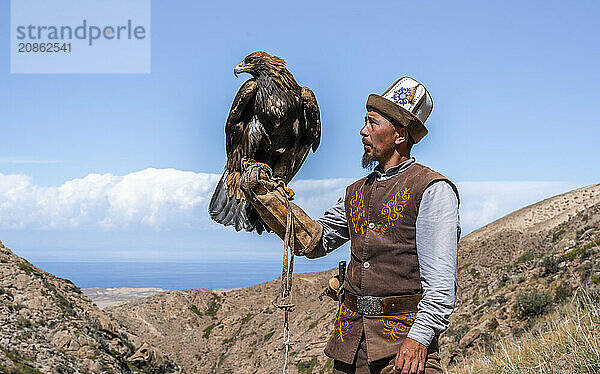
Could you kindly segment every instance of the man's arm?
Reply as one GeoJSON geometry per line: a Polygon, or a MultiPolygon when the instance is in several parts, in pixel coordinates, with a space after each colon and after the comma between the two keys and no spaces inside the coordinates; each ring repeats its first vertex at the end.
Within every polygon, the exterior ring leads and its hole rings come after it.
{"type": "Polygon", "coordinates": [[[324,215],[317,220],[323,227],[323,234],[321,242],[322,250],[317,253],[311,253],[310,259],[323,256],[341,246],[349,240],[349,234],[346,214],[345,211],[345,203],[344,201],[345,195],[342,195],[338,200],[336,204],[326,211],[325,211],[324,215]]]}
{"type": "Polygon", "coordinates": [[[422,374],[424,370],[428,347],[435,336],[445,330],[449,324],[448,319],[454,308],[457,279],[457,244],[460,231],[458,205],[458,198],[451,185],[443,181],[437,181],[426,188],[419,209],[416,225],[416,236],[417,248],[423,297],[418,306],[417,316],[395,359],[394,373],[415,373],[422,374]]]}
{"type": "Polygon", "coordinates": [[[457,263],[458,259],[457,244],[460,231],[458,198],[450,184],[444,181],[437,181],[429,186],[425,191],[420,205],[416,225],[416,238],[423,297],[418,306],[418,313],[413,325],[407,336],[427,347],[431,342],[434,336],[444,331],[449,325],[448,319],[454,308],[456,288],[458,274],[457,263]]]}
{"type": "Polygon", "coordinates": [[[283,187],[271,179],[272,172],[267,165],[254,162],[248,162],[241,179],[241,188],[248,200],[257,211],[265,223],[279,236],[284,239],[288,219],[291,212],[294,237],[294,251],[296,255],[303,255],[309,258],[315,258],[324,256],[350,239],[346,219],[343,197],[317,221],[312,220],[301,208],[288,200],[287,194],[283,187]]]}

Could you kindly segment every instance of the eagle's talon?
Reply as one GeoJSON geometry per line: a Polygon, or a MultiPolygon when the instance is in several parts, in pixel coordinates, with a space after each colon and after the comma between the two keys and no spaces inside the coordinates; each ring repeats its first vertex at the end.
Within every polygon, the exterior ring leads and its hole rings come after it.
{"type": "Polygon", "coordinates": [[[288,197],[288,201],[289,199],[290,201],[294,199],[295,193],[292,189],[286,186],[284,186],[284,189],[288,197]]]}
{"type": "Polygon", "coordinates": [[[286,195],[290,201],[294,199],[295,193],[290,187],[288,187],[283,179],[278,177],[274,179],[276,183],[276,184],[275,188],[279,186],[281,186],[283,189],[286,195]]]}

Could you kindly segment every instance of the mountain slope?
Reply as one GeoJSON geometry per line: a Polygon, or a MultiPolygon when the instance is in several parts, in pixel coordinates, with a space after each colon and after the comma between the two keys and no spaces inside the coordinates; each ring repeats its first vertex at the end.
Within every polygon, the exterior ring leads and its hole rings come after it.
{"type": "MultiPolygon", "coordinates": [[[[205,289],[197,289],[182,291],[168,291],[157,295],[105,308],[109,314],[145,339],[150,340],[162,351],[169,352],[186,373],[268,373],[281,372],[284,358],[282,340],[283,313],[271,304],[280,289],[280,283],[276,280],[243,289],[217,292],[205,289]]],[[[333,271],[320,273],[295,274],[293,293],[296,310],[290,314],[291,347],[289,373],[301,372],[319,367],[331,366],[331,361],[322,354],[331,330],[338,304],[329,299],[319,301],[318,296],[333,271]]]]}
{"type": "Polygon", "coordinates": [[[93,305],[90,301],[77,287],[67,280],[56,277],[39,269],[14,254],[0,243],[0,373],[129,373],[136,371],[151,373],[173,372],[176,368],[165,357],[143,340],[135,339],[121,325],[114,321],[105,313],[93,305]]]}
{"type": "Polygon", "coordinates": [[[451,328],[442,337],[443,356],[450,362],[459,362],[473,351],[491,350],[502,336],[515,338],[535,326],[535,317],[555,309],[568,300],[577,289],[595,287],[600,266],[598,252],[600,236],[600,185],[593,185],[550,198],[514,212],[462,238],[459,244],[459,288],[456,309],[451,318],[451,328]]]}

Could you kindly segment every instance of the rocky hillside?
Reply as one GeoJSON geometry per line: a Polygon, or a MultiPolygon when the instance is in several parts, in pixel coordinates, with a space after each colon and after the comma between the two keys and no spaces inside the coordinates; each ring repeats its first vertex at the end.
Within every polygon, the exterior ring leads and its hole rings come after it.
{"type": "Polygon", "coordinates": [[[600,185],[593,185],[545,200],[514,212],[462,238],[459,244],[459,290],[458,305],[452,317],[452,326],[444,335],[441,341],[446,359],[451,363],[459,362],[471,352],[492,349],[499,338],[504,336],[517,338],[536,324],[536,317],[557,308],[560,304],[568,301],[576,290],[595,288],[600,282],[600,185]]]}
{"type": "Polygon", "coordinates": [[[121,325],[95,306],[77,287],[67,280],[56,277],[37,268],[14,254],[0,243],[0,372],[5,373],[130,373],[135,372],[158,373],[174,372],[177,368],[147,342],[131,334],[121,325]]]}
{"type": "MultiPolygon", "coordinates": [[[[105,308],[108,313],[144,339],[151,341],[162,351],[169,352],[185,373],[272,373],[281,372],[284,358],[282,340],[283,312],[271,305],[281,286],[277,280],[243,289],[217,292],[205,289],[196,289],[184,291],[169,291],[153,296],[105,308]]],[[[332,367],[332,362],[322,354],[333,324],[337,303],[327,298],[321,302],[317,299],[327,280],[334,272],[296,274],[293,292],[296,309],[291,315],[290,325],[292,345],[290,353],[289,373],[315,373],[332,367]]]]}

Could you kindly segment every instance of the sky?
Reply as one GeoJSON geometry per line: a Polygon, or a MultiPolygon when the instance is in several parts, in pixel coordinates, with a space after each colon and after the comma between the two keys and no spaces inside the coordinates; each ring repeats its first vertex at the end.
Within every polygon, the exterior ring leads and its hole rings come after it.
{"type": "Polygon", "coordinates": [[[430,133],[412,149],[417,160],[456,181],[461,194],[461,223],[465,234],[528,204],[598,181],[600,125],[597,114],[600,52],[597,41],[600,4],[594,1],[559,2],[555,1],[454,2],[358,1],[304,1],[300,2],[248,1],[209,2],[152,0],[151,5],[151,72],[147,74],[10,74],[10,1],[0,1],[0,241],[20,254],[34,259],[89,260],[220,261],[255,256],[280,257],[282,243],[272,235],[241,234],[210,221],[206,206],[225,163],[224,125],[233,97],[248,76],[233,77],[233,69],[247,54],[260,49],[283,58],[299,83],[313,89],[321,109],[322,135],[320,148],[308,158],[292,184],[297,194],[296,202],[316,218],[337,200],[348,184],[368,173],[360,167],[362,148],[359,132],[364,120],[366,97],[371,93],[383,93],[396,79],[408,75],[425,84],[434,99],[434,109],[426,124],[430,133]]]}

